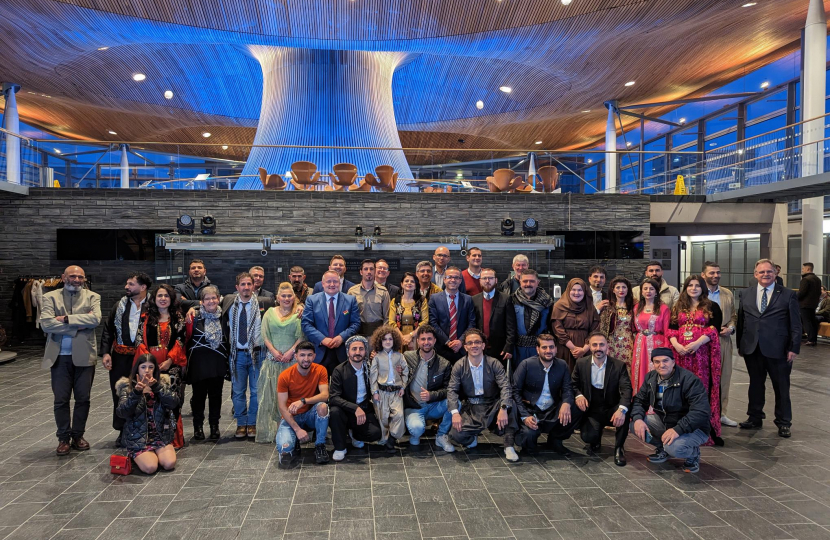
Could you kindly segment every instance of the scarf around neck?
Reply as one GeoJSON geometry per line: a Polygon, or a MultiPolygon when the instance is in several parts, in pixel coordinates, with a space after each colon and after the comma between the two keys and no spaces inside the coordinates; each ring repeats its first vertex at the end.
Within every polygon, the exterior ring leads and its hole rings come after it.
{"type": "Polygon", "coordinates": [[[215,313],[211,313],[205,310],[200,310],[201,317],[204,321],[204,328],[203,332],[207,341],[212,349],[216,350],[220,347],[222,340],[222,334],[221,319],[222,311],[221,306],[217,306],[217,309],[215,313]]]}

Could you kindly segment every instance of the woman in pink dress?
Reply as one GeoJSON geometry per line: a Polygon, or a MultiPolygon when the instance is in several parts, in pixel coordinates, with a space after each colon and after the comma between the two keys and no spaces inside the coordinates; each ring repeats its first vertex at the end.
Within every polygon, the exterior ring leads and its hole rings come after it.
{"type": "Polygon", "coordinates": [[[708,299],[708,290],[702,277],[693,274],[686,279],[677,301],[673,306],[668,336],[671,344],[677,354],[676,364],[694,373],[702,382],[708,393],[711,410],[710,422],[711,426],[711,438],[707,445],[717,444],[722,446],[720,416],[720,391],[721,363],[720,344],[718,332],[722,324],[722,313],[718,304],[708,299]]]}
{"type": "Polygon", "coordinates": [[[662,303],[658,292],[660,285],[656,280],[647,277],[642,283],[640,289],[640,300],[634,308],[634,320],[637,332],[634,343],[631,378],[632,382],[632,389],[634,396],[638,392],[648,372],[652,369],[651,356],[652,349],[669,346],[667,335],[669,329],[670,311],[667,306],[662,303]]]}

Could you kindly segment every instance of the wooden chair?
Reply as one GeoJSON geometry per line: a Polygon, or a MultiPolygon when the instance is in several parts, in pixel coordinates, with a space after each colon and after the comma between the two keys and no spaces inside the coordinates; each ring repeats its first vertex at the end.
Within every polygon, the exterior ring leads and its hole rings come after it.
{"type": "Polygon", "coordinates": [[[380,183],[380,190],[388,192],[394,192],[398,176],[393,167],[389,165],[383,165],[376,167],[375,171],[380,183]]]}
{"type": "Polygon", "coordinates": [[[279,174],[274,174],[268,175],[266,169],[262,168],[258,168],[261,181],[265,190],[270,190],[283,191],[287,186],[287,184],[279,174]]]}
{"type": "Polygon", "coordinates": [[[383,185],[372,173],[366,173],[364,178],[364,182],[370,186],[376,188],[380,191],[383,187],[383,185]]]}
{"type": "Polygon", "coordinates": [[[488,182],[491,192],[504,192],[509,191],[509,187],[513,181],[514,177],[516,176],[514,171],[510,169],[499,169],[493,172],[493,182],[488,182]]]}
{"type": "Polygon", "coordinates": [[[357,177],[358,170],[355,165],[348,163],[340,163],[333,166],[333,174],[329,174],[333,185],[337,186],[336,191],[349,191],[349,188],[354,185],[357,177]]]}
{"type": "Polygon", "coordinates": [[[350,191],[355,192],[370,192],[372,189],[372,185],[364,179],[362,183],[358,186],[356,187],[351,189],[350,191]]]}
{"type": "Polygon", "coordinates": [[[559,172],[557,168],[553,166],[543,166],[536,172],[541,179],[542,183],[541,189],[537,189],[537,191],[541,191],[545,193],[551,193],[559,188],[559,172]]]}
{"type": "Polygon", "coordinates": [[[292,163],[291,167],[292,177],[291,183],[295,186],[295,189],[304,190],[314,190],[320,179],[320,173],[314,163],[303,161],[292,163]]]}

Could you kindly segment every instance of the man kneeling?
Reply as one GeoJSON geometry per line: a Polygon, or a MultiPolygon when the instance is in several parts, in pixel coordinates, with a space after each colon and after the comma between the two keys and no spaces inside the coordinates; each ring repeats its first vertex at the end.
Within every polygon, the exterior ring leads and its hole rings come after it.
{"type": "Polygon", "coordinates": [[[278,404],[281,420],[276,437],[276,443],[279,454],[279,466],[284,469],[290,465],[298,442],[303,443],[311,439],[307,430],[315,430],[315,458],[317,464],[325,464],[330,460],[325,446],[326,436],[329,420],[329,411],[326,402],[329,396],[327,371],[322,365],[314,363],[315,353],[315,346],[306,340],[296,346],[297,363],[280,374],[277,385],[278,395],[278,404]]]}
{"type": "Polygon", "coordinates": [[[670,457],[685,458],[684,471],[693,473],[699,471],[700,446],[708,440],[710,409],[707,392],[699,378],[691,372],[675,364],[673,350],[668,348],[655,348],[651,355],[654,370],[647,375],[641,388],[634,399],[632,414],[635,436],[656,447],[656,452],[646,458],[653,463],[663,463],[670,457]],[[654,408],[654,414],[646,414],[650,407],[654,408]]]}

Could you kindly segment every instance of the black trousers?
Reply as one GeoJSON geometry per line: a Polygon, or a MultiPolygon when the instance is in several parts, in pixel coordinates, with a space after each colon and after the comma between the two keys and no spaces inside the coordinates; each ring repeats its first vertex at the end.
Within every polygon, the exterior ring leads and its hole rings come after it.
{"type": "Polygon", "coordinates": [[[192,389],[192,395],[190,402],[194,426],[203,426],[205,418],[204,413],[206,400],[208,400],[209,406],[208,420],[210,425],[218,424],[221,417],[222,393],[223,393],[224,377],[219,376],[196,381],[191,383],[192,389]]]}
{"type": "Polygon", "coordinates": [[[326,368],[328,377],[330,380],[332,372],[342,361],[338,357],[337,353],[337,349],[332,349],[326,348],[323,357],[320,362],[321,365],[326,368]]]}
{"type": "Polygon", "coordinates": [[[70,438],[77,439],[83,436],[90,408],[90,398],[95,369],[94,366],[79,367],[74,365],[71,355],[60,355],[51,368],[51,382],[54,398],[54,412],[57,429],[56,436],[60,442],[69,442],[70,438]],[[73,394],[75,402],[74,410],[70,411],[70,404],[73,394]]]}
{"type": "Polygon", "coordinates": [[[749,420],[755,422],[760,422],[766,417],[763,411],[765,403],[765,382],[768,374],[772,384],[775,397],[775,425],[780,426],[790,426],[792,421],[792,411],[789,388],[792,363],[787,362],[786,358],[770,358],[762,355],[759,348],[754,352],[745,356],[745,362],[750,380],[748,397],[749,401],[747,413],[749,420]]]}
{"type": "Polygon", "coordinates": [[[568,424],[564,425],[558,420],[559,406],[554,414],[546,415],[551,419],[538,421],[538,429],[534,430],[530,428],[522,421],[520,430],[516,437],[516,442],[524,450],[531,452],[537,451],[538,445],[538,438],[543,433],[548,435],[548,441],[557,440],[566,440],[571,436],[574,430],[581,420],[583,412],[576,407],[571,407],[571,420],[568,424]]]}
{"type": "MultiPolygon", "coordinates": [[[[583,413],[580,429],[581,429],[581,439],[588,444],[600,444],[605,425],[606,426],[611,426],[611,417],[616,412],[616,408],[612,410],[594,409],[590,408],[583,413]]],[[[615,448],[622,448],[629,432],[630,408],[622,426],[616,428],[615,439],[615,448]]]]}
{"type": "Polygon", "coordinates": [[[133,363],[134,355],[125,355],[112,353],[112,368],[109,372],[109,377],[110,385],[113,401],[113,420],[112,425],[115,430],[120,432],[123,428],[126,422],[124,419],[117,416],[116,411],[118,405],[119,399],[116,393],[115,385],[118,380],[124,377],[129,378],[133,363]]]}
{"type": "Polygon", "coordinates": [[[335,450],[345,450],[348,437],[348,431],[351,430],[353,435],[356,440],[364,442],[372,442],[380,440],[382,436],[380,425],[373,408],[372,404],[367,400],[361,408],[366,415],[366,421],[361,425],[357,425],[357,420],[354,413],[334,405],[329,405],[329,427],[331,430],[333,446],[335,450]]]}
{"type": "Polygon", "coordinates": [[[816,342],[818,332],[819,324],[816,317],[815,309],[804,308],[800,308],[800,316],[803,328],[807,336],[807,340],[811,342],[816,342]]]}

